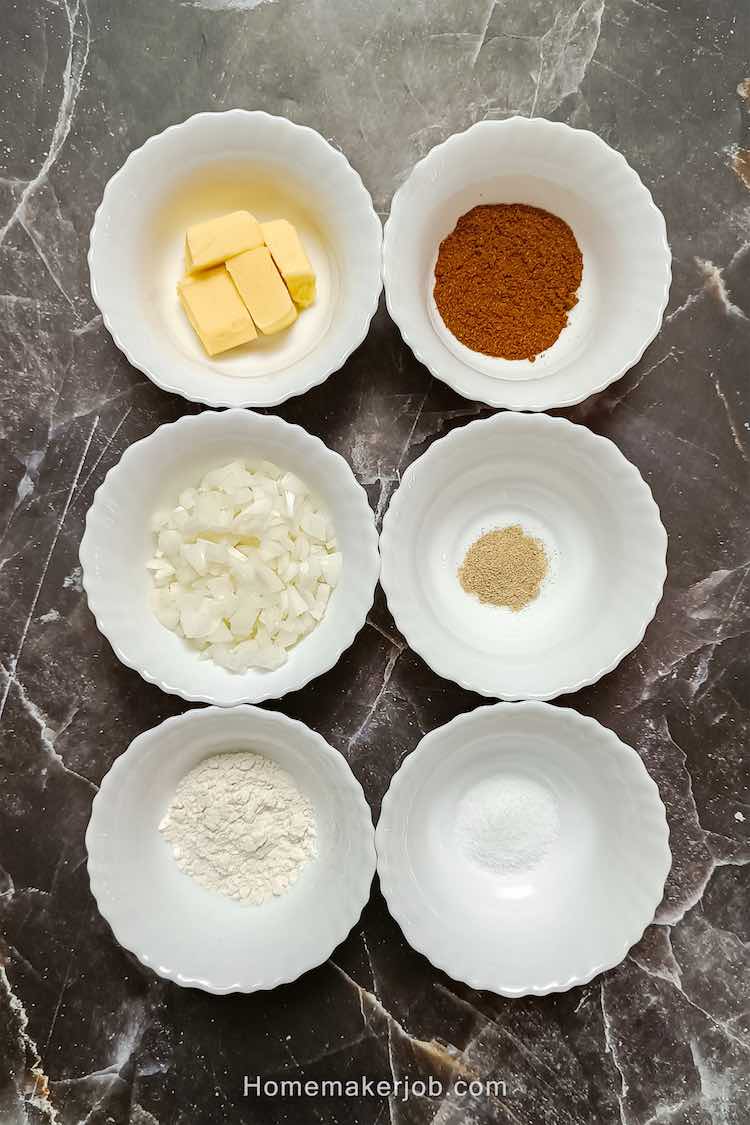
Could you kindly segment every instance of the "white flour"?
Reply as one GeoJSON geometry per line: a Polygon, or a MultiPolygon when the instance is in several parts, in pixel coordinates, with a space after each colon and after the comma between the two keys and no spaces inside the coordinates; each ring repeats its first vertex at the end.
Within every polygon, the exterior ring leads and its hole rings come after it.
{"type": "Polygon", "coordinates": [[[559,821],[556,803],[547,790],[532,780],[519,776],[505,776],[485,779],[469,791],[460,801],[455,828],[455,841],[459,849],[474,862],[498,874],[518,873],[535,865],[545,857],[559,833],[559,821]]]}
{"type": "Polygon", "coordinates": [[[158,827],[172,846],[177,865],[206,889],[249,903],[260,904],[275,895],[283,894],[297,879],[302,868],[316,852],[316,825],[311,804],[296,786],[291,776],[272,760],[252,752],[228,752],[206,758],[180,781],[166,815],[158,827]]]}

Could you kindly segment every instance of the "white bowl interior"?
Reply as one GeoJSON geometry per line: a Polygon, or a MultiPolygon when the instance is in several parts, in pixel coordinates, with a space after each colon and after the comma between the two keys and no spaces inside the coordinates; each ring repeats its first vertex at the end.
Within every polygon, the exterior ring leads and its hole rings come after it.
{"type": "Polygon", "coordinates": [[[313,131],[266,114],[235,111],[199,114],[153,138],[134,153],[108,185],[92,233],[90,263],[94,296],[115,339],[131,360],[160,385],[194,400],[217,405],[273,405],[322,381],[361,341],[377,304],[380,287],[379,265],[381,230],[369,196],[345,158],[313,131]],[[285,217],[295,224],[317,274],[317,299],[289,329],[213,357],[206,355],[181,306],[175,288],[184,271],[184,239],[188,226],[236,209],[249,209],[260,221],[285,217]]]}
{"type": "Polygon", "coordinates": [[[558,419],[501,416],[460,429],[436,444],[410,467],[389,511],[383,537],[383,581],[394,617],[411,643],[437,671],[475,690],[505,698],[550,698],[581,683],[592,682],[635,645],[652,614],[661,592],[666,541],[656,507],[639,475],[610,443],[558,419]],[[464,591],[456,574],[470,545],[485,532],[515,524],[543,542],[550,565],[537,598],[519,611],[484,603],[464,591]]]}
{"type": "Polygon", "coordinates": [[[343,758],[303,724],[249,707],[221,711],[212,708],[190,712],[141,735],[116,763],[95,800],[87,838],[92,887],[103,915],[108,919],[119,941],[160,974],[213,991],[254,990],[292,979],[325,959],[354,925],[367,899],[374,869],[374,852],[370,814],[360,788],[343,758]],[[317,828],[317,856],[309,861],[287,893],[259,905],[242,904],[203,888],[178,868],[170,845],[158,830],[179,781],[206,756],[247,749],[269,757],[285,769],[313,806],[317,828]]]}
{"type": "Polygon", "coordinates": [[[374,519],[365,495],[345,461],[299,427],[275,417],[240,411],[208,412],[159,428],[154,434],[131,447],[97,492],[81,548],[84,583],[97,623],[123,661],[163,689],[193,699],[226,706],[278,697],[299,687],[333,665],[361,627],[372,602],[379,565],[374,519]],[[332,516],[343,558],[342,573],[321,623],[290,652],[287,663],[274,671],[251,670],[243,674],[229,673],[158,622],[150,606],[151,576],[145,567],[156,546],[150,518],[159,507],[174,507],[181,490],[199,482],[205,472],[241,458],[265,458],[298,475],[325,504],[332,516]]]}
{"type": "Polygon", "coordinates": [[[670,262],[663,218],[643,185],[624,159],[591,133],[550,122],[515,118],[502,122],[483,122],[437,146],[417,167],[395,197],[386,230],[384,257],[387,306],[416,355],[437,375],[468,397],[517,409],[542,409],[578,401],[620,375],[637,360],[658,330],[668,293],[670,262]],[[475,206],[490,203],[524,203],[546,209],[568,222],[582,251],[584,267],[578,302],[557,342],[535,360],[508,360],[485,356],[462,345],[445,326],[433,300],[434,268],[440,242],[453,230],[459,217],[475,206]]]}
{"type": "MultiPolygon", "coordinates": [[[[378,862],[387,899],[410,940],[439,966],[471,984],[513,994],[564,988],[620,960],[651,919],[660,899],[669,864],[665,814],[657,790],[635,753],[598,725],[565,710],[535,704],[481,709],[430,734],[395,778],[377,831],[378,862]],[[472,855],[457,828],[473,795],[520,782],[543,798],[557,814],[557,834],[542,859],[512,870],[492,868],[472,855]]],[[[544,826],[531,817],[525,827],[530,849],[544,826]]]]}

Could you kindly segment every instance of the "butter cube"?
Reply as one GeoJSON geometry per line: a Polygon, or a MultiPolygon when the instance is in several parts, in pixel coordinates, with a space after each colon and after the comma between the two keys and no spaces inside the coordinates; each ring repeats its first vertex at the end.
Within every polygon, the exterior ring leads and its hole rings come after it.
{"type": "Polygon", "coordinates": [[[260,225],[253,215],[246,211],[237,211],[190,227],[187,232],[185,249],[186,273],[193,273],[222,263],[229,257],[262,245],[264,241],[260,225]]]}
{"type": "Polygon", "coordinates": [[[183,278],[178,284],[177,289],[183,307],[194,329],[208,354],[212,356],[257,338],[257,333],[250,315],[225,268],[221,265],[197,275],[183,278]]]}
{"type": "Polygon", "coordinates": [[[263,246],[228,259],[226,267],[258,330],[264,334],[273,334],[289,326],[297,318],[297,311],[267,248],[263,246]]]}
{"type": "Polygon", "coordinates": [[[310,262],[303,248],[295,227],[288,220],[281,219],[259,224],[266,244],[294,302],[301,307],[307,307],[316,299],[316,279],[310,262]]]}

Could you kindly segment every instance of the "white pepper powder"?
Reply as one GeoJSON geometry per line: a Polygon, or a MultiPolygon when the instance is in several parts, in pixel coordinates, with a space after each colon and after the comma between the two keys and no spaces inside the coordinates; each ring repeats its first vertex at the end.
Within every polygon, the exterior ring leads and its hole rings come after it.
{"type": "Polygon", "coordinates": [[[517,524],[500,529],[495,529],[483,535],[470,546],[457,575],[464,590],[484,603],[508,607],[514,611],[522,609],[538,595],[541,584],[548,571],[548,562],[542,541],[525,534],[521,526],[517,524]]]}

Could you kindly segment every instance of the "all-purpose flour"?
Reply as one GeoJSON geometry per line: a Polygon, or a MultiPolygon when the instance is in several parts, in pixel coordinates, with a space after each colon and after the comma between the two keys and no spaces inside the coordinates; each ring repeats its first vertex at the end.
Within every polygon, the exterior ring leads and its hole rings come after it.
{"type": "Polygon", "coordinates": [[[311,802],[300,792],[291,776],[273,760],[251,752],[228,752],[207,757],[181,780],[159,829],[172,846],[177,865],[208,890],[257,905],[276,895],[283,894],[297,879],[302,868],[316,852],[316,825],[311,802]]]}

